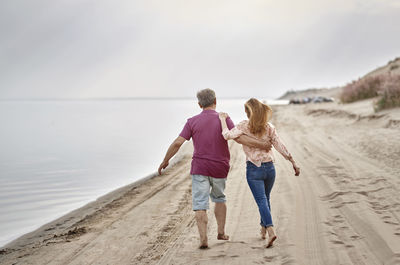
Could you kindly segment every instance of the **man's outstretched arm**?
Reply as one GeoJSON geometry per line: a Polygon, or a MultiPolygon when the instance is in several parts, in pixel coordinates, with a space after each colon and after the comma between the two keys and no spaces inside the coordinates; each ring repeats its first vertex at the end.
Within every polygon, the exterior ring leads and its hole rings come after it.
{"type": "Polygon", "coordinates": [[[264,141],[258,140],[246,135],[242,135],[237,138],[234,139],[237,143],[251,147],[253,147],[268,151],[270,151],[272,147],[272,143],[269,141],[264,141]]]}
{"type": "Polygon", "coordinates": [[[169,147],[163,161],[160,165],[158,169],[158,172],[161,176],[161,171],[167,167],[169,163],[169,161],[178,151],[182,145],[186,140],[186,139],[180,136],[179,135],[169,147]]]}

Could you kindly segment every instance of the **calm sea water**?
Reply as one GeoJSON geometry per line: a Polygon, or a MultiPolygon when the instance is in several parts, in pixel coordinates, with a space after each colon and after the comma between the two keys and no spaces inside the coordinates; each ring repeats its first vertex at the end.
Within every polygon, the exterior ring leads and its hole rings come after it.
{"type": "MultiPolygon", "coordinates": [[[[117,188],[131,183],[156,171],[170,143],[177,137],[188,117],[195,115],[201,111],[195,100],[173,100],[147,99],[145,100],[72,100],[0,101],[0,246],[57,218],[117,188]]],[[[246,99],[220,100],[216,111],[227,111],[235,122],[245,119],[243,105],[246,99]]]]}

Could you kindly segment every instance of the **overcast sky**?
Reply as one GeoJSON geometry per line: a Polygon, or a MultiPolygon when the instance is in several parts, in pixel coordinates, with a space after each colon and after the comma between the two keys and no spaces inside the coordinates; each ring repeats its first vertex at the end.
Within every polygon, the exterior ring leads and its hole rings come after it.
{"type": "Polygon", "coordinates": [[[229,0],[141,0],[90,0],[5,0],[0,2],[0,98],[25,98],[148,97],[193,97],[197,90],[208,87],[215,89],[218,97],[259,97],[276,98],[289,89],[300,89],[343,85],[386,63],[400,55],[400,0],[300,0],[245,0],[241,1],[229,0]]]}

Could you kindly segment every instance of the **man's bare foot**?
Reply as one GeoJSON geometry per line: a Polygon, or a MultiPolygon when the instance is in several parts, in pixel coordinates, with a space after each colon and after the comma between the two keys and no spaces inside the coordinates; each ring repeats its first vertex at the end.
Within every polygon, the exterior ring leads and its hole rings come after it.
{"type": "Polygon", "coordinates": [[[264,241],[266,238],[266,233],[267,231],[265,227],[261,226],[260,235],[261,233],[261,237],[264,241]]]}
{"type": "Polygon", "coordinates": [[[208,244],[202,244],[198,247],[201,249],[208,249],[208,244]]]}
{"type": "Polygon", "coordinates": [[[275,236],[274,236],[270,238],[268,244],[267,243],[266,248],[269,248],[273,246],[273,242],[278,238],[275,236]]]}
{"type": "Polygon", "coordinates": [[[229,236],[225,234],[218,234],[217,239],[220,240],[229,240],[229,236]]]}
{"type": "Polygon", "coordinates": [[[202,249],[207,249],[208,247],[208,240],[209,239],[205,238],[200,240],[200,244],[199,248],[202,249]]]}

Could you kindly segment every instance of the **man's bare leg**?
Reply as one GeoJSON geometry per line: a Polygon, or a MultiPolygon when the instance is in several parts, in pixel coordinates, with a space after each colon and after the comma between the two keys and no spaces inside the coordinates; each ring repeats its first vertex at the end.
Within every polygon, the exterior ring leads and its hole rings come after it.
{"type": "Polygon", "coordinates": [[[220,240],[228,240],[229,238],[229,236],[225,234],[226,213],[227,211],[226,205],[225,203],[217,202],[216,204],[215,202],[215,207],[214,211],[218,226],[218,234],[217,239],[220,240]]]}
{"type": "Polygon", "coordinates": [[[208,220],[206,210],[198,210],[195,212],[195,216],[199,233],[200,237],[200,248],[208,248],[207,226],[208,220]]]}

